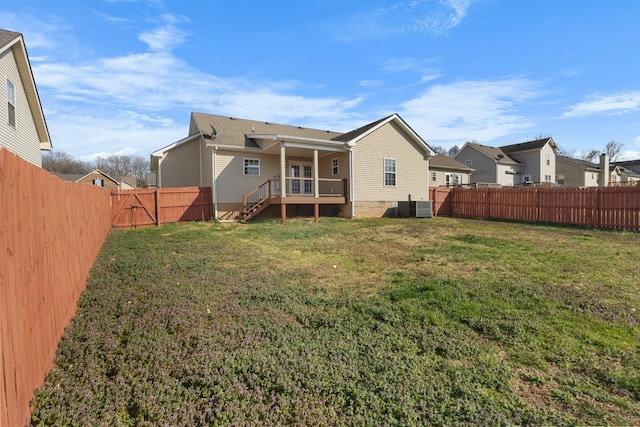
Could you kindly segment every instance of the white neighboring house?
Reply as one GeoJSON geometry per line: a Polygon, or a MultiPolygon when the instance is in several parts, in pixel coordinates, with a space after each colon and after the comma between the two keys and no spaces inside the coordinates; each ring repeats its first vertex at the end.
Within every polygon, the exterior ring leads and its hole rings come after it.
{"type": "Polygon", "coordinates": [[[436,153],[436,155],[429,160],[429,187],[449,187],[466,185],[470,183],[470,179],[473,169],[452,158],[440,153],[436,153]]]}
{"type": "Polygon", "coordinates": [[[0,29],[0,148],[5,148],[29,162],[40,167],[42,167],[41,150],[52,151],[52,145],[27,53],[23,37],[20,33],[0,29]]]}

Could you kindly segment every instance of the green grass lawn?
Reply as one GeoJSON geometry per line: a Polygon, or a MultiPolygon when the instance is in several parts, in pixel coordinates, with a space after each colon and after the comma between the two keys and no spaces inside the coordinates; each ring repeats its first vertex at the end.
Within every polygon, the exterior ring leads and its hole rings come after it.
{"type": "Polygon", "coordinates": [[[248,224],[186,223],[132,231],[111,231],[96,263],[73,322],[59,346],[56,365],[36,399],[33,425],[367,425],[640,425],[640,234],[586,229],[437,218],[422,220],[389,219],[349,220],[323,219],[319,224],[304,220],[289,221],[286,226],[270,220],[248,224]]]}

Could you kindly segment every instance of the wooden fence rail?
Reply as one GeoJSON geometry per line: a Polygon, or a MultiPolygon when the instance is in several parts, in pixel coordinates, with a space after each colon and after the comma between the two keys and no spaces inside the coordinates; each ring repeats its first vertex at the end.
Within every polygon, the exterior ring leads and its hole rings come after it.
{"type": "Polygon", "coordinates": [[[112,228],[137,228],[184,221],[204,221],[212,218],[212,195],[210,187],[179,187],[177,188],[167,188],[115,191],[111,191],[111,206],[112,228]]]}
{"type": "Polygon", "coordinates": [[[473,189],[451,188],[431,188],[430,193],[435,215],[477,219],[497,219],[578,225],[604,228],[640,231],[640,186],[628,187],[584,188],[491,188],[473,189]]]}
{"type": "Polygon", "coordinates": [[[53,365],[58,342],[76,311],[78,298],[86,285],[88,274],[110,228],[109,191],[98,187],[64,181],[0,148],[0,241],[3,245],[0,257],[0,426],[22,426],[28,423],[30,415],[30,401],[34,396],[34,390],[43,386],[46,375],[53,365]]]}

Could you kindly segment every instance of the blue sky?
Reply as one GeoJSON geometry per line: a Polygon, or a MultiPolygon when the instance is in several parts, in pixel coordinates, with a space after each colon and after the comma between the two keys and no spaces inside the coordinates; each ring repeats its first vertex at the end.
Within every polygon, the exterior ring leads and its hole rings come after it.
{"type": "Polygon", "coordinates": [[[640,2],[633,0],[398,0],[246,1],[92,0],[23,0],[0,6],[0,27],[23,33],[55,150],[86,160],[110,154],[144,155],[188,135],[189,114],[194,111],[345,132],[393,113],[399,113],[430,145],[448,148],[472,139],[487,145],[507,145],[550,134],[563,149],[576,154],[591,149],[602,150],[608,141],[615,140],[625,144],[621,159],[640,158],[640,2]]]}

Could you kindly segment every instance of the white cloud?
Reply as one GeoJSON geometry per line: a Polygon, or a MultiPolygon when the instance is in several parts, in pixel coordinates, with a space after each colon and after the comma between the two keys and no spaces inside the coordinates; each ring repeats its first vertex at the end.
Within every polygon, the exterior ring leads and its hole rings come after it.
{"type": "Polygon", "coordinates": [[[442,84],[429,87],[422,95],[403,104],[401,114],[426,140],[439,144],[459,143],[473,139],[487,142],[516,131],[531,128],[533,124],[531,120],[517,113],[519,107],[523,102],[541,96],[537,82],[522,78],[506,78],[502,80],[474,81],[462,81],[449,84],[442,84]]]}
{"type": "Polygon", "coordinates": [[[345,22],[339,24],[340,31],[335,35],[339,38],[346,40],[391,38],[411,34],[421,34],[442,35],[458,25],[467,14],[473,0],[415,0],[395,2],[377,1],[366,2],[367,9],[349,16],[345,22]]]}
{"type": "Polygon", "coordinates": [[[587,116],[601,113],[612,114],[623,114],[632,111],[636,111],[640,109],[640,91],[633,91],[631,92],[619,93],[606,95],[598,94],[590,95],[586,101],[570,106],[569,110],[562,115],[565,117],[574,117],[587,116]]]}
{"type": "Polygon", "coordinates": [[[47,119],[55,151],[64,151],[85,161],[94,160],[97,156],[104,157],[114,154],[118,155],[122,154],[146,156],[153,150],[186,136],[188,128],[188,122],[176,123],[171,119],[157,115],[146,115],[127,110],[122,110],[105,114],[95,111],[83,114],[77,110],[62,112],[47,112],[47,119]]]}
{"type": "Polygon", "coordinates": [[[176,15],[165,14],[161,17],[165,21],[164,25],[151,31],[140,34],[139,39],[148,45],[151,50],[156,51],[168,51],[175,47],[184,43],[186,34],[175,25],[182,23],[189,23],[188,19],[184,17],[176,15]]]}

